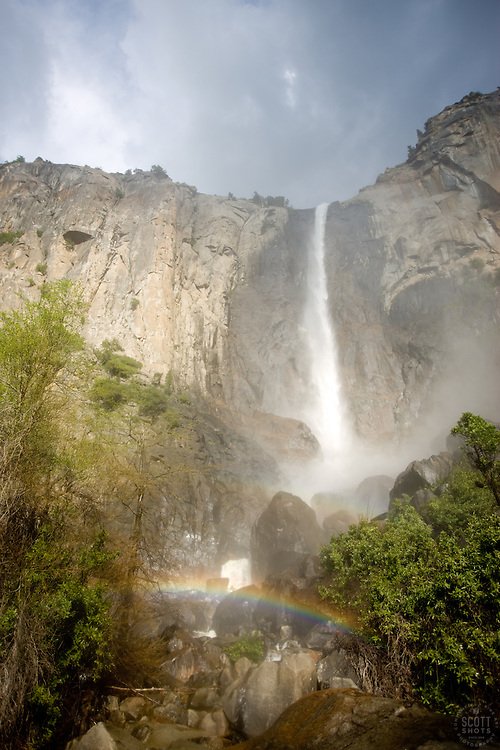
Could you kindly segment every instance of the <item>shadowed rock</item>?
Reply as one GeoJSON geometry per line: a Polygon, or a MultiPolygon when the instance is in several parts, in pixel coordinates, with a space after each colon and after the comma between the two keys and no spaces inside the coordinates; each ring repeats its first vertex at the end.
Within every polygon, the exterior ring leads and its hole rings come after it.
{"type": "Polygon", "coordinates": [[[290,565],[290,553],[307,554],[317,554],[324,539],[313,510],[297,496],[284,492],[279,492],[274,496],[266,510],[258,518],[252,530],[251,551],[253,574],[255,578],[261,579],[284,571],[290,565]]]}

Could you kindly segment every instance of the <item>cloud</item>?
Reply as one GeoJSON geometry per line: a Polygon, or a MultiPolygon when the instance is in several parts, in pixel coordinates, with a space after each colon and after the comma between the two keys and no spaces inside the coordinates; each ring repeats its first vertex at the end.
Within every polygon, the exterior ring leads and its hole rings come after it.
{"type": "Polygon", "coordinates": [[[0,14],[4,31],[1,53],[2,116],[0,120],[0,159],[18,155],[97,165],[112,171],[161,163],[174,179],[194,184],[203,192],[252,196],[254,189],[263,194],[286,195],[298,208],[350,196],[384,169],[406,158],[406,147],[415,142],[415,131],[427,118],[471,90],[491,90],[497,85],[500,71],[496,35],[500,18],[500,4],[495,0],[482,0],[480,14],[468,0],[385,0],[383,5],[366,0],[253,0],[100,0],[4,0],[0,14]]]}

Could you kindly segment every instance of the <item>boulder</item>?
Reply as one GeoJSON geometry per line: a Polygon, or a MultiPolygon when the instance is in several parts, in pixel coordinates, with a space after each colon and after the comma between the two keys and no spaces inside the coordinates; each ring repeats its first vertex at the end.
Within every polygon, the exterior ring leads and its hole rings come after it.
{"type": "Polygon", "coordinates": [[[261,735],[236,746],[238,750],[317,750],[393,750],[428,750],[460,750],[464,747],[457,743],[457,737],[453,727],[453,718],[432,713],[418,706],[406,707],[401,701],[366,694],[353,689],[328,689],[307,695],[286,709],[274,724],[261,735]]]}
{"type": "Polygon", "coordinates": [[[411,500],[411,505],[421,514],[426,510],[428,506],[430,501],[436,498],[436,496],[430,489],[426,488],[417,491],[414,495],[411,500]]]}
{"type": "Polygon", "coordinates": [[[248,736],[256,736],[265,730],[275,721],[285,708],[316,688],[316,662],[319,656],[316,652],[302,650],[297,653],[284,654],[279,662],[267,660],[250,670],[227,689],[223,699],[223,707],[229,721],[248,736]]]}
{"type": "Polygon", "coordinates": [[[167,657],[162,663],[160,667],[163,684],[174,686],[189,682],[192,687],[202,687],[206,684],[211,684],[226,662],[226,658],[221,648],[209,638],[195,638],[185,631],[181,630],[171,630],[166,644],[168,653],[167,657]]]}
{"type": "Polygon", "coordinates": [[[350,526],[356,524],[358,520],[356,514],[348,510],[339,510],[332,513],[325,518],[323,522],[323,527],[328,538],[336,537],[348,531],[350,526]]]}
{"type": "Polygon", "coordinates": [[[405,495],[411,498],[420,490],[430,489],[437,484],[444,482],[450,474],[454,465],[452,455],[447,452],[442,452],[429,458],[411,462],[404,471],[399,474],[393,487],[390,492],[390,503],[391,507],[396,499],[402,498],[405,495]]]}
{"type": "Polygon", "coordinates": [[[320,613],[320,603],[314,593],[322,576],[315,563],[320,559],[309,556],[304,556],[299,572],[308,575],[295,575],[294,570],[275,576],[269,576],[263,584],[261,596],[253,612],[253,621],[256,628],[272,636],[280,637],[282,633],[290,632],[290,637],[295,636],[303,638],[319,620],[323,621],[324,617],[320,613]]]}
{"type": "Polygon", "coordinates": [[[325,656],[332,652],[335,648],[339,637],[343,635],[343,628],[332,621],[316,623],[309,631],[304,641],[304,645],[311,649],[322,651],[325,656]]]}
{"type": "Polygon", "coordinates": [[[316,518],[315,512],[303,501],[297,496],[284,492],[278,492],[272,499],[269,505],[256,521],[252,529],[251,546],[252,570],[254,578],[262,579],[271,574],[277,574],[285,570],[290,564],[290,555],[317,554],[323,541],[323,535],[316,518]]]}
{"type": "Polygon", "coordinates": [[[345,656],[345,653],[341,648],[333,651],[317,663],[316,670],[316,675],[317,683],[320,689],[331,688],[346,688],[348,687],[359,688],[358,679],[356,674],[345,656]]]}
{"type": "Polygon", "coordinates": [[[217,606],[213,616],[212,625],[218,636],[222,636],[232,634],[238,634],[242,631],[253,630],[253,614],[260,595],[260,589],[255,586],[246,586],[231,593],[222,600],[217,606]]]}
{"type": "Polygon", "coordinates": [[[130,696],[121,701],[119,708],[124,714],[127,721],[135,721],[143,714],[146,706],[146,700],[140,696],[130,696]]]}
{"type": "Polygon", "coordinates": [[[71,741],[67,746],[66,750],[143,750],[144,746],[142,742],[135,738],[126,730],[108,723],[103,722],[99,722],[88,730],[81,738],[71,741]]]}
{"type": "Polygon", "coordinates": [[[225,714],[221,708],[218,708],[210,712],[207,712],[198,725],[199,729],[209,736],[217,736],[222,737],[228,734],[229,728],[229,724],[225,714]]]}
{"type": "Polygon", "coordinates": [[[359,484],[354,493],[354,498],[356,506],[360,513],[368,517],[374,517],[388,510],[390,498],[390,491],[394,484],[394,478],[386,475],[374,475],[366,478],[359,484]]]}
{"type": "Polygon", "coordinates": [[[242,707],[245,700],[245,686],[250,672],[256,668],[254,664],[248,659],[244,657],[236,662],[234,671],[233,673],[234,677],[233,681],[228,684],[222,696],[222,706],[225,714],[230,723],[236,727],[241,728],[242,722],[242,707]]]}

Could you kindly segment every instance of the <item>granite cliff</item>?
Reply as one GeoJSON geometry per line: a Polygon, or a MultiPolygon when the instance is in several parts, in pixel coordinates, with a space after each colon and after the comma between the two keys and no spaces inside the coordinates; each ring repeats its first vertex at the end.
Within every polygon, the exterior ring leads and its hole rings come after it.
{"type": "MultiPolygon", "coordinates": [[[[160,168],[112,175],[95,168],[53,164],[40,158],[31,163],[10,163],[0,166],[0,252],[1,308],[8,309],[19,304],[19,294],[34,297],[45,280],[66,277],[83,283],[90,305],[85,335],[94,346],[115,337],[127,353],[143,361],[146,373],[172,373],[176,383],[201,396],[207,420],[197,443],[201,462],[227,463],[229,480],[206,480],[189,489],[208,521],[210,538],[236,497],[243,498],[255,476],[279,490],[279,475],[272,463],[275,458],[310,458],[318,449],[313,436],[299,420],[310,391],[311,375],[303,324],[308,260],[314,213],[259,201],[204,195],[187,185],[174,183],[160,168]]],[[[329,205],[325,242],[330,314],[337,334],[344,395],[356,434],[368,443],[398,442],[420,427],[429,435],[445,432],[462,411],[469,408],[498,419],[498,387],[495,377],[500,359],[498,328],[500,310],[500,90],[487,95],[471,94],[428,121],[406,163],[388,170],[352,200],[329,205]]],[[[226,557],[245,553],[251,523],[271,495],[252,490],[237,521],[231,521],[228,539],[237,525],[242,537],[237,550],[227,550],[226,557]]]]}

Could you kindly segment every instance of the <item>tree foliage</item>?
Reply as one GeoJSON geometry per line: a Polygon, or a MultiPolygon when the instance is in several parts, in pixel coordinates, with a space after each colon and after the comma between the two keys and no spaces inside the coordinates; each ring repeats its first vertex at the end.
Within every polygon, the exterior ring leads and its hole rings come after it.
{"type": "MultiPolygon", "coordinates": [[[[384,524],[365,520],[331,542],[322,552],[322,562],[329,575],[321,594],[354,617],[359,633],[382,658],[379,682],[385,692],[406,696],[417,695],[426,704],[448,712],[478,699],[494,702],[500,675],[500,523],[492,490],[477,471],[460,469],[445,484],[421,515],[406,502],[401,501],[384,524]]],[[[458,423],[456,431],[464,431],[474,447],[481,446],[481,458],[490,466],[498,444],[498,437],[485,421],[470,415],[458,423]]]]}
{"type": "Polygon", "coordinates": [[[467,454],[472,464],[482,475],[487,486],[494,496],[496,503],[500,506],[500,463],[499,459],[500,447],[500,430],[492,423],[479,416],[466,411],[452,430],[453,434],[460,435],[464,440],[467,454]]]}
{"type": "Polygon", "coordinates": [[[20,746],[42,747],[61,720],[66,696],[77,687],[96,679],[109,662],[108,607],[102,575],[110,558],[104,537],[91,521],[93,504],[84,482],[92,450],[84,431],[85,420],[77,393],[84,369],[83,342],[80,332],[85,308],[80,291],[65,281],[43,287],[39,301],[26,303],[18,310],[0,315],[0,612],[0,740],[6,747],[16,739],[20,746]]]}

